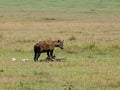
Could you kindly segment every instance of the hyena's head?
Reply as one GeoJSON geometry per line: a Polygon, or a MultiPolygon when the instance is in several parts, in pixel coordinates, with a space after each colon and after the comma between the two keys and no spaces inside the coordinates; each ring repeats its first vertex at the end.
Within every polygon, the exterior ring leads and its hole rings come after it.
{"type": "Polygon", "coordinates": [[[64,44],[64,40],[60,41],[62,40],[57,40],[55,44],[55,46],[60,48],[63,49],[64,47],[63,42],[64,44]]]}

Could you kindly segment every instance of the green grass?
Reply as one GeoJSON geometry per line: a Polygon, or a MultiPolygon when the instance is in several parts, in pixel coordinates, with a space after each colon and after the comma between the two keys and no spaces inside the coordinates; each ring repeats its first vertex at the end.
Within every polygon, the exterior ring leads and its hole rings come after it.
{"type": "Polygon", "coordinates": [[[6,0],[1,0],[0,3],[0,7],[1,7],[0,11],[4,12],[4,10],[10,13],[11,12],[21,12],[25,13],[27,12],[44,13],[72,13],[70,14],[75,13],[103,13],[112,12],[116,12],[116,8],[118,10],[120,6],[120,4],[118,0],[90,0],[92,1],[88,0],[33,0],[35,1],[31,0],[16,0],[18,1],[14,0],[10,0],[12,1],[6,0]]]}
{"type": "MultiPolygon", "coordinates": [[[[81,90],[79,89],[85,90],[83,89],[92,90],[100,89],[111,90],[116,90],[120,89],[120,79],[119,75],[120,71],[120,61],[119,63],[120,56],[118,52],[99,52],[85,51],[78,54],[71,54],[67,53],[64,51],[60,54],[59,51],[55,51],[55,52],[58,58],[62,56],[67,57],[67,60],[62,62],[39,62],[37,63],[33,62],[33,52],[11,51],[1,50],[0,53],[2,53],[0,56],[1,63],[0,66],[0,76],[1,82],[0,80],[2,90],[22,90],[20,89],[27,90],[57,90],[70,90],[70,88],[73,90],[81,90]],[[25,62],[19,61],[23,58],[29,58],[30,60],[29,62],[25,62]],[[9,59],[9,58],[14,57],[18,60],[14,62],[9,59]]],[[[39,60],[44,58],[46,54],[42,54],[41,58],[39,60]]]]}
{"type": "Polygon", "coordinates": [[[120,4],[118,0],[83,0],[33,0],[14,0],[8,1],[10,0],[0,0],[0,14],[1,12],[0,18],[0,22],[8,22],[6,21],[12,22],[18,21],[16,22],[27,21],[33,22],[32,21],[36,22],[51,21],[61,21],[61,18],[59,17],[66,15],[68,15],[63,19],[62,20],[66,21],[67,20],[73,21],[74,20],[88,20],[90,19],[85,19],[80,15],[93,15],[94,19],[93,17],[92,20],[96,19],[96,15],[98,19],[103,20],[100,17],[100,15],[106,16],[106,18],[110,18],[107,16],[115,16],[115,15],[119,17],[120,8],[120,4]],[[81,18],[77,17],[80,16],[81,18]]]}
{"type": "Polygon", "coordinates": [[[120,5],[119,0],[0,0],[0,61],[0,90],[119,90],[120,88],[120,41],[119,37],[120,29],[119,31],[120,25],[119,23],[120,19],[120,5]],[[40,55],[39,62],[33,62],[33,57],[34,56],[33,49],[33,45],[40,40],[44,40],[49,39],[57,40],[56,39],[60,39],[65,41],[64,46],[64,51],[56,48],[54,54],[55,52],[56,57],[66,57],[67,59],[61,62],[40,62],[42,60],[46,57],[45,53],[40,55]],[[20,60],[28,58],[30,60],[27,62],[23,62],[20,60]],[[11,61],[10,58],[16,58],[16,61],[11,61]]]}
{"type": "Polygon", "coordinates": [[[1,12],[0,18],[0,22],[8,22],[6,21],[13,22],[23,22],[27,21],[33,22],[54,21],[64,21],[68,20],[73,21],[80,20],[78,21],[84,20],[88,20],[89,22],[89,18],[87,19],[82,16],[86,15],[84,16],[88,15],[89,16],[90,14],[90,19],[95,20],[96,18],[101,20],[98,21],[105,20],[110,18],[112,18],[107,16],[114,16],[119,17],[120,8],[120,4],[118,0],[33,0],[14,0],[8,1],[10,0],[0,0],[0,14],[1,12]],[[65,18],[61,20],[62,15],[63,16],[67,16],[65,18]],[[106,16],[106,18],[101,18],[101,15],[106,16]],[[91,15],[93,15],[93,18],[91,18],[91,15]]]}

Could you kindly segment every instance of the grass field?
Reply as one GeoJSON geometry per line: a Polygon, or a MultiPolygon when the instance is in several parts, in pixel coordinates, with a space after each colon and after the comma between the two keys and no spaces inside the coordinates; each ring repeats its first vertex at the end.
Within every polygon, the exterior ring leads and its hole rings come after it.
{"type": "MultiPolygon", "coordinates": [[[[0,90],[119,90],[120,88],[120,14],[120,5],[119,0],[58,0],[10,0],[12,1],[6,0],[0,0],[0,90]],[[38,63],[33,62],[33,47],[35,43],[41,40],[56,40],[59,39],[64,40],[64,51],[56,47],[55,52],[56,57],[66,57],[67,59],[61,62],[36,62],[38,63]],[[23,62],[20,60],[25,58],[29,58],[29,62],[23,62]],[[13,57],[18,59],[14,62],[9,59],[13,58],[13,57]]],[[[46,56],[46,54],[42,54],[38,61],[43,60],[46,56]]]]}

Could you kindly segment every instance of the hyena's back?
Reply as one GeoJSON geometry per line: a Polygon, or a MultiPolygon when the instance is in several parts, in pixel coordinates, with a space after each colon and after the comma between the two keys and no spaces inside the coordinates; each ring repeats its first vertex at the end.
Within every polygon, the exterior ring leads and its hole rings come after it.
{"type": "Polygon", "coordinates": [[[40,52],[51,50],[54,50],[55,46],[55,42],[53,41],[47,40],[49,41],[41,41],[35,45],[40,48],[40,52]]]}

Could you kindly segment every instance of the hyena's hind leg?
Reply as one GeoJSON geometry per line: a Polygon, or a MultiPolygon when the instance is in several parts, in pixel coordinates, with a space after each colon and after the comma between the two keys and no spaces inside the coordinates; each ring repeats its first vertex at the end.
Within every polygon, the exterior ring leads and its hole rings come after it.
{"type": "Polygon", "coordinates": [[[40,52],[40,47],[36,45],[34,47],[34,60],[35,62],[39,60],[38,59],[41,53],[40,52]]]}
{"type": "Polygon", "coordinates": [[[39,56],[40,58],[41,53],[38,52],[36,55],[36,60],[34,61],[38,61],[39,56]]]}

